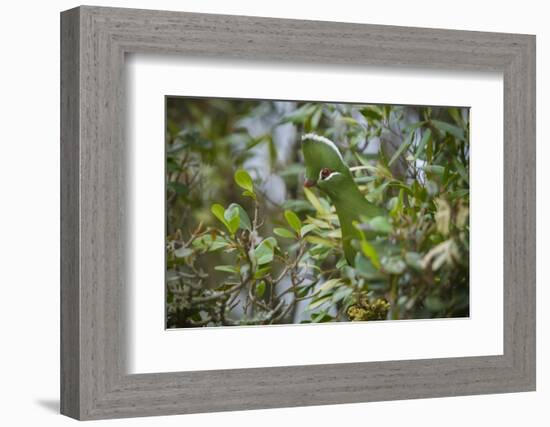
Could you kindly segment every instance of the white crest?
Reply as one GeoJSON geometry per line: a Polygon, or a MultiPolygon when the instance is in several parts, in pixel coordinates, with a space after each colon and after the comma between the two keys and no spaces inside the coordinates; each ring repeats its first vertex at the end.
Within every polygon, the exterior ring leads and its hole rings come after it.
{"type": "Polygon", "coordinates": [[[338,175],[341,175],[341,173],[337,172],[333,172],[328,175],[327,177],[323,178],[322,175],[322,169],[319,174],[319,181],[321,181],[326,182],[330,180],[334,177],[338,175]]]}
{"type": "Polygon", "coordinates": [[[334,142],[327,138],[313,133],[307,133],[309,134],[304,134],[302,137],[302,142],[308,140],[325,144],[335,151],[341,160],[343,161],[343,158],[339,150],[335,144],[334,143],[334,142]]]}

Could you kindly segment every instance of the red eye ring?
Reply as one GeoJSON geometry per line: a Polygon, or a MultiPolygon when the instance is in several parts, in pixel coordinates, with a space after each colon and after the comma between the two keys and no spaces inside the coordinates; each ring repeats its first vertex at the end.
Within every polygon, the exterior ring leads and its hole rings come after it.
{"type": "Polygon", "coordinates": [[[332,172],[332,170],[328,168],[322,168],[321,171],[321,179],[326,179],[332,172]]]}

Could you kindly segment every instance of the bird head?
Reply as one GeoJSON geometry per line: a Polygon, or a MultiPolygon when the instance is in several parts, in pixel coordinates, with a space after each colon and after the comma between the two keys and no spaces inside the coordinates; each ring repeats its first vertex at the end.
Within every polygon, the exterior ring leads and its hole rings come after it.
{"type": "Polygon", "coordinates": [[[340,152],[334,143],[330,139],[311,133],[302,136],[302,151],[306,169],[304,186],[309,187],[314,186],[320,182],[322,169],[332,172],[336,172],[345,176],[352,176],[347,165],[346,165],[340,152]]]}
{"type": "MultiPolygon", "coordinates": [[[[340,198],[342,191],[350,182],[350,178],[340,172],[333,170],[329,168],[322,168],[319,173],[319,175],[316,184],[320,190],[321,190],[334,200],[340,198]]],[[[353,180],[351,182],[353,185],[353,180]]]]}

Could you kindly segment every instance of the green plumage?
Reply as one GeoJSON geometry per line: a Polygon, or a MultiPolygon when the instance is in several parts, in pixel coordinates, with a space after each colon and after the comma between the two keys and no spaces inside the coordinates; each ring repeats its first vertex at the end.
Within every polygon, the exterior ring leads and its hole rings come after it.
{"type": "Polygon", "coordinates": [[[302,148],[306,169],[306,185],[315,185],[331,199],[335,207],[342,231],[342,243],[345,256],[348,263],[353,266],[356,252],[351,243],[352,239],[360,238],[359,231],[352,225],[356,221],[360,221],[362,217],[373,218],[384,214],[384,209],[368,201],[359,190],[348,167],[343,160],[342,156],[332,141],[309,133],[302,138],[302,148]]]}
{"type": "Polygon", "coordinates": [[[348,176],[352,179],[352,176],[348,166],[344,162],[341,154],[335,144],[328,139],[314,134],[307,134],[302,137],[302,152],[304,157],[306,173],[306,180],[314,182],[318,180],[320,172],[324,167],[342,174],[348,176]]]}

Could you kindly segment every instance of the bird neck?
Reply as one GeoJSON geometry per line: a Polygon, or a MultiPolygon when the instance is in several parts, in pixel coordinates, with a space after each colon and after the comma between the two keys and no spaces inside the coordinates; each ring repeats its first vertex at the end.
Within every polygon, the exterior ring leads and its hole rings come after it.
{"type": "Polygon", "coordinates": [[[332,201],[340,218],[341,223],[344,218],[348,222],[352,222],[360,219],[360,216],[364,216],[372,218],[379,215],[383,215],[383,209],[368,201],[365,197],[359,190],[355,182],[351,181],[346,185],[339,189],[338,193],[331,195],[332,201]]]}
{"type": "Polygon", "coordinates": [[[361,221],[361,216],[371,218],[383,214],[383,209],[365,199],[364,195],[360,192],[355,182],[351,181],[348,185],[344,186],[339,192],[332,197],[332,201],[335,207],[338,216],[342,234],[342,243],[346,259],[350,265],[354,266],[355,251],[352,246],[351,243],[354,238],[361,238],[360,234],[353,224],[356,221],[361,221]]]}

